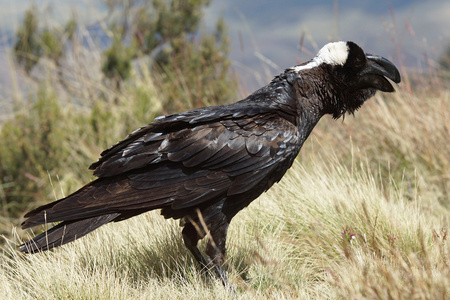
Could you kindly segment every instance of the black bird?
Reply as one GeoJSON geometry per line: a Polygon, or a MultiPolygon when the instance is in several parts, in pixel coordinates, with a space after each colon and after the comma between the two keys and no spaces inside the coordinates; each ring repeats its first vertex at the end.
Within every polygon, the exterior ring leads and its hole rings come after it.
{"type": "Polygon", "coordinates": [[[397,84],[401,81],[399,71],[391,62],[383,57],[367,54],[354,42],[336,42],[325,45],[311,61],[285,70],[268,84],[244,99],[233,104],[201,108],[181,113],[156,118],[153,122],[137,130],[115,145],[103,152],[99,160],[89,167],[98,178],[69,196],[38,208],[26,214],[22,227],[27,228],[49,222],[60,222],[56,226],[21,245],[20,251],[30,253],[51,249],[79,238],[107,223],[121,221],[154,209],[161,209],[161,214],[166,218],[182,219],[184,244],[203,267],[212,267],[225,284],[227,280],[222,269],[228,225],[235,215],[282,178],[297,156],[303,144],[321,117],[327,113],[338,119],[346,113],[352,113],[379,90],[393,93],[394,89],[388,78],[397,84]],[[198,241],[205,237],[207,229],[213,238],[207,243],[205,259],[197,247],[198,241]]]}

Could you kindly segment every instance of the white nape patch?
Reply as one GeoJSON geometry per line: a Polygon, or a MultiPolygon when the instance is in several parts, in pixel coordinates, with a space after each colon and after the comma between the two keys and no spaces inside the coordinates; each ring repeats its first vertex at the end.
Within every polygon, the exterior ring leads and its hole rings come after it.
{"type": "Polygon", "coordinates": [[[332,65],[344,65],[348,57],[349,50],[346,42],[341,41],[339,42],[335,42],[327,44],[319,50],[318,54],[308,63],[304,65],[301,65],[290,68],[297,72],[307,69],[311,69],[318,66],[323,63],[326,63],[332,65]]]}
{"type": "Polygon", "coordinates": [[[325,63],[333,65],[344,65],[348,57],[349,51],[348,47],[346,42],[341,41],[339,42],[330,43],[326,45],[320,50],[315,58],[325,63]]]}

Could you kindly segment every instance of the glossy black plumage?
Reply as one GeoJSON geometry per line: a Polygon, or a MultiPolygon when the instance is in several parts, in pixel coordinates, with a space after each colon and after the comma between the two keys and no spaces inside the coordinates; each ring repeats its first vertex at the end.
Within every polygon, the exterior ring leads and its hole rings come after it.
{"type": "Polygon", "coordinates": [[[400,83],[400,76],[396,68],[388,60],[375,56],[366,56],[358,46],[352,42],[328,44],[311,62],[289,69],[275,78],[271,83],[255,92],[244,100],[228,105],[202,108],[178,114],[158,118],[148,125],[137,130],[123,140],[101,154],[101,158],[90,167],[98,178],[67,197],[36,209],[25,215],[26,219],[22,226],[26,228],[49,222],[61,222],[55,227],[22,245],[20,250],[27,253],[45,250],[70,242],[111,221],[120,221],[150,210],[159,209],[166,218],[184,218],[183,237],[186,245],[200,263],[206,266],[212,261],[219,276],[224,280],[224,274],[220,267],[224,255],[227,227],[234,215],[274,184],[279,181],[291,165],[313,128],[324,114],[332,114],[335,118],[357,109],[378,90],[394,91],[386,77],[400,83]],[[205,236],[204,228],[199,229],[199,212],[207,225],[215,243],[208,243],[206,251],[208,258],[203,257],[197,247],[197,242],[205,236]]]}

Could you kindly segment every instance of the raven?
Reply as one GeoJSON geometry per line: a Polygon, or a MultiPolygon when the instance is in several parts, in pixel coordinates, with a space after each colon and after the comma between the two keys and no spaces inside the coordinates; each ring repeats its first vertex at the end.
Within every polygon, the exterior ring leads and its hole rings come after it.
{"type": "Polygon", "coordinates": [[[268,84],[244,99],[232,104],[200,108],[185,112],[156,118],[153,122],[133,132],[124,139],[102,153],[100,159],[89,167],[97,178],[69,196],[28,212],[22,225],[23,229],[49,222],[61,222],[52,228],[21,245],[20,251],[30,253],[46,250],[71,242],[107,223],[121,221],[151,210],[160,209],[165,218],[181,219],[184,226],[182,234],[185,245],[203,267],[212,267],[222,282],[227,283],[226,276],[221,267],[224,259],[227,230],[231,220],[236,214],[283,177],[293,163],[303,144],[321,117],[328,113],[336,118],[355,111],[378,90],[392,93],[394,89],[389,79],[398,84],[401,80],[399,72],[391,62],[383,57],[367,54],[356,44],[350,41],[330,43],[324,46],[312,60],[285,70],[268,84]],[[206,236],[208,231],[211,238],[206,245],[206,259],[197,247],[198,242],[206,236]]]}

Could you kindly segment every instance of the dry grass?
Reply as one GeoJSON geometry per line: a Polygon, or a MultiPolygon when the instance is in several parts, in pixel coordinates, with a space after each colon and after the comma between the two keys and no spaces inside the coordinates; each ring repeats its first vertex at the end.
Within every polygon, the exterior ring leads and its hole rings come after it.
{"type": "MultiPolygon", "coordinates": [[[[378,96],[365,105],[355,118],[347,118],[344,123],[324,119],[303,149],[299,160],[280,183],[253,203],[233,220],[229,233],[227,270],[240,299],[445,299],[450,297],[450,247],[448,235],[449,131],[450,102],[449,91],[442,90],[439,95],[398,93],[389,97],[378,96]]],[[[0,293],[8,299],[230,299],[235,297],[215,280],[201,274],[191,256],[183,246],[177,222],[164,220],[156,211],[120,223],[108,225],[88,236],[54,251],[29,256],[18,253],[14,241],[9,240],[0,257],[0,293]]]]}

